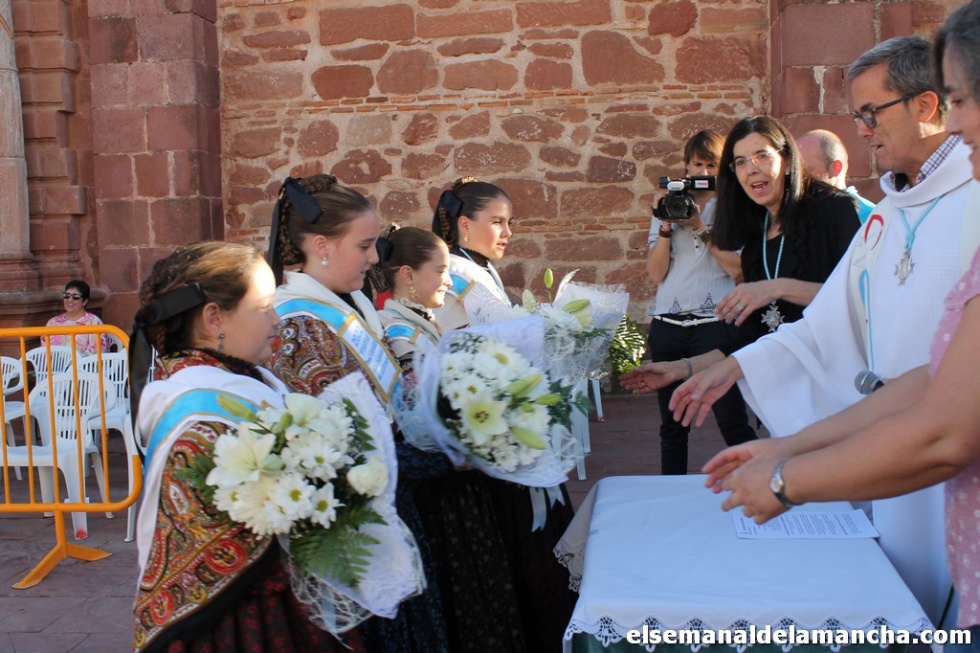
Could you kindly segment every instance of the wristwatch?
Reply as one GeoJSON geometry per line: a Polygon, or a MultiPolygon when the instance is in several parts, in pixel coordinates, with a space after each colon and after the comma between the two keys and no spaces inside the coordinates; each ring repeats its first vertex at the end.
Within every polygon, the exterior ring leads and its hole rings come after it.
{"type": "Polygon", "coordinates": [[[777,463],[770,478],[769,487],[777,499],[785,506],[789,508],[799,505],[791,501],[786,497],[785,490],[785,482],[782,473],[783,467],[789,458],[784,458],[777,463]]]}

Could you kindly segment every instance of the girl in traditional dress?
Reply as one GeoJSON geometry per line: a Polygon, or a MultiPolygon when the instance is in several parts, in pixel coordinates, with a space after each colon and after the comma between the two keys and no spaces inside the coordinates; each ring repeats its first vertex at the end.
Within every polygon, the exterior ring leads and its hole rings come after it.
{"type": "MultiPolygon", "coordinates": [[[[425,528],[427,543],[441,564],[438,578],[429,578],[441,588],[447,613],[451,650],[455,652],[481,653],[488,650],[518,653],[531,650],[525,644],[518,607],[519,599],[485,476],[477,470],[461,469],[444,476],[415,484],[413,495],[425,528]]],[[[380,314],[387,338],[407,377],[406,383],[411,383],[412,358],[417,348],[437,345],[442,332],[432,312],[442,306],[450,281],[448,247],[438,236],[422,229],[407,227],[388,233],[385,257],[378,265],[383,290],[390,289],[391,295],[380,314]]]]}
{"type": "Polygon", "coordinates": [[[391,231],[386,238],[388,244],[387,259],[379,262],[381,290],[389,290],[391,294],[379,315],[385,330],[386,340],[404,372],[411,371],[413,354],[420,343],[436,345],[442,335],[432,310],[442,307],[451,281],[449,274],[450,255],[446,244],[433,233],[412,226],[391,231]]]}
{"type": "MultiPolygon", "coordinates": [[[[132,341],[134,395],[141,395],[137,420],[139,431],[149,437],[143,502],[138,521],[140,579],[135,608],[134,651],[188,651],[283,652],[347,650],[331,635],[313,625],[291,590],[282,552],[276,538],[257,535],[241,523],[233,522],[184,480],[183,472],[199,458],[213,458],[215,439],[236,427],[238,420],[219,406],[217,397],[232,397],[249,405],[282,407],[285,388],[269,371],[258,366],[269,358],[279,319],[272,305],[275,284],[272,272],[258,251],[246,246],[228,243],[204,242],[180,249],[156,264],[140,291],[141,308],[132,341]],[[160,353],[154,369],[155,380],[142,388],[148,370],[134,361],[148,360],[150,344],[160,353]]],[[[355,635],[345,642],[356,650],[364,650],[355,635]]]]}
{"type": "MultiPolygon", "coordinates": [[[[277,276],[285,265],[299,265],[299,270],[286,273],[275,295],[275,307],[282,320],[279,330],[280,341],[273,358],[273,369],[291,391],[317,396],[332,382],[357,371],[367,376],[378,399],[386,407],[401,376],[401,369],[384,341],[383,327],[371,302],[361,291],[369,268],[379,260],[376,246],[380,233],[380,218],[368,200],[355,190],[338,184],[334,177],[322,174],[302,179],[287,179],[281,188],[274,215],[270,253],[277,276]]],[[[437,562],[429,549],[412,492],[414,483],[448,474],[452,468],[444,455],[423,452],[396,440],[399,473],[396,503],[399,514],[414,534],[421,553],[429,587],[422,595],[401,603],[396,619],[371,618],[357,629],[369,651],[433,653],[450,650],[444,609],[439,586],[430,580],[438,575],[437,562]]]]}
{"type": "MultiPolygon", "coordinates": [[[[553,550],[574,515],[571,502],[563,485],[550,488],[532,488],[489,477],[485,480],[491,494],[500,530],[514,576],[527,651],[558,651],[575,603],[575,595],[568,588],[568,573],[557,561],[553,550]]],[[[464,326],[473,321],[474,314],[493,302],[509,308],[511,303],[492,262],[503,257],[511,235],[512,205],[506,193],[497,186],[471,178],[462,178],[441,195],[431,227],[449,245],[452,286],[447,293],[444,308],[436,310],[436,320],[444,330],[464,326]]]]}
{"type": "Polygon", "coordinates": [[[432,224],[432,230],[442,238],[450,248],[450,274],[452,282],[443,307],[436,310],[436,317],[444,330],[464,327],[471,323],[471,313],[486,303],[498,303],[506,307],[511,305],[502,281],[492,263],[503,257],[510,237],[513,212],[511,201],[504,191],[495,185],[468,176],[456,181],[451,189],[442,193],[432,224]]]}

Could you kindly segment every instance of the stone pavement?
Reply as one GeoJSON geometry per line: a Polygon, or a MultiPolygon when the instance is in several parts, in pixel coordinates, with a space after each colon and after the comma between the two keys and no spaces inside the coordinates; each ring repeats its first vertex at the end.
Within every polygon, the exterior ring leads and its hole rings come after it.
{"type": "MultiPolygon", "coordinates": [[[[108,551],[113,555],[98,561],[63,560],[40,584],[22,591],[11,588],[55,545],[54,520],[33,514],[0,514],[0,653],[122,653],[130,649],[132,609],[137,574],[135,543],[125,543],[126,513],[118,513],[114,519],[107,519],[103,512],[89,514],[89,538],[79,544],[108,551]]],[[[606,395],[602,397],[605,420],[599,423],[593,413],[591,423],[592,452],[587,461],[587,480],[579,481],[574,471],[567,486],[577,507],[596,480],[607,476],[659,474],[659,412],[653,396],[606,395]]],[[[694,472],[723,445],[712,418],[707,427],[692,430],[689,467],[694,472]]],[[[110,447],[110,470],[124,469],[121,439],[115,436],[110,447]]],[[[125,475],[111,473],[113,500],[125,495],[125,475]]],[[[11,493],[23,492],[27,482],[10,477],[11,493]]],[[[89,474],[90,497],[98,497],[93,474],[89,474]]],[[[70,517],[66,516],[69,541],[73,543],[70,517]]]]}

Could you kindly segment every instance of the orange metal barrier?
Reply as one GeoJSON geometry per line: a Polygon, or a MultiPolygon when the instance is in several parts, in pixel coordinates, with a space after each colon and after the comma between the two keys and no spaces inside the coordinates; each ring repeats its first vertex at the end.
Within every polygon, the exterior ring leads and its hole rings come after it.
{"type": "Polygon", "coordinates": [[[0,329],[0,351],[20,354],[16,357],[5,356],[0,388],[0,447],[3,481],[3,500],[0,504],[0,513],[53,512],[56,537],[55,547],[14,588],[25,589],[38,583],[64,558],[71,557],[83,560],[98,560],[111,553],[67,542],[65,513],[72,513],[75,540],[87,538],[87,513],[124,511],[136,502],[142,489],[142,465],[129,419],[128,396],[120,382],[119,365],[128,384],[125,359],[129,336],[113,325],[91,326],[0,329]],[[110,429],[120,430],[125,440],[129,492],[125,497],[112,497],[112,475],[120,472],[118,464],[111,470],[108,450],[110,429]],[[51,345],[50,336],[64,336],[74,345],[77,336],[96,335],[96,354],[88,356],[81,355],[74,346],[64,348],[51,345]],[[88,500],[85,484],[86,464],[92,462],[101,492],[100,501],[88,500]],[[107,334],[120,348],[122,357],[103,349],[102,334],[107,334]],[[36,347],[27,347],[42,337],[44,341],[36,347]],[[20,433],[11,425],[22,422],[20,433]]]}

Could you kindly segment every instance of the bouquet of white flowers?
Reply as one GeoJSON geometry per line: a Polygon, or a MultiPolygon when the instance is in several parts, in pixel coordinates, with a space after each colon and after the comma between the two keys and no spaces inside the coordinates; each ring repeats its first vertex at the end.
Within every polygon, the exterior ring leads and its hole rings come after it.
{"type": "Polygon", "coordinates": [[[197,461],[185,477],[221,510],[259,535],[277,535],[289,556],[294,593],[311,608],[313,622],[336,634],[353,627],[372,614],[394,617],[399,602],[425,589],[417,545],[394,509],[394,488],[398,478],[393,443],[385,414],[362,375],[352,375],[334,384],[319,398],[293,393],[285,396],[283,407],[262,406],[257,412],[234,400],[218,398],[223,407],[241,420],[236,432],[223,433],[215,442],[214,458],[197,461]]]}
{"type": "Polygon", "coordinates": [[[526,318],[446,333],[437,350],[417,350],[414,365],[416,384],[412,387],[405,386],[393,403],[396,418],[407,440],[419,448],[442,450],[457,465],[466,462],[495,477],[534,487],[549,487],[564,482],[581,453],[568,429],[571,412],[576,403],[571,387],[549,377],[543,356],[544,327],[541,318],[526,318]]]}
{"type": "MultiPolygon", "coordinates": [[[[628,306],[629,296],[620,286],[600,286],[572,281],[576,271],[567,273],[558,286],[554,300],[548,303],[538,302],[529,290],[525,290],[522,297],[524,308],[532,314],[541,315],[545,320],[545,340],[549,358],[555,361],[552,374],[573,385],[588,377],[599,378],[604,367],[611,342],[628,306]]],[[[545,288],[550,292],[553,285],[553,272],[547,268],[544,277],[545,288]]]]}

